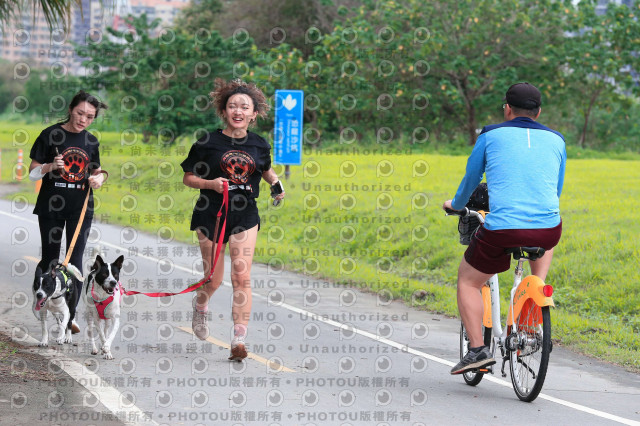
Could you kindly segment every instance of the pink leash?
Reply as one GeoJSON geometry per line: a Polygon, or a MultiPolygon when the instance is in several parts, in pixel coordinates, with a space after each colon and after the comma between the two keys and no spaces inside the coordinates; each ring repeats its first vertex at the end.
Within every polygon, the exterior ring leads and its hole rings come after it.
{"type": "Polygon", "coordinates": [[[180,292],[176,293],[170,292],[145,293],[136,291],[124,291],[124,295],[131,295],[140,294],[151,297],[160,297],[173,296],[194,291],[200,287],[211,278],[214,272],[223,244],[227,219],[229,198],[228,197],[228,182],[224,181],[223,184],[223,202],[220,209],[217,214],[216,224],[214,232],[214,237],[217,233],[223,208],[225,209],[225,218],[222,224],[220,235],[216,244],[216,249],[212,253],[212,266],[209,275],[198,282],[189,286],[180,292]]]}

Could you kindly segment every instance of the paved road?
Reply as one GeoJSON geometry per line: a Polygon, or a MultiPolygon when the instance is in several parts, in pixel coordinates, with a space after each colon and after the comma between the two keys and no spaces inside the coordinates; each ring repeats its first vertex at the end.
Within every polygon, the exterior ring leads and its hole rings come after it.
{"type": "MultiPolygon", "coordinates": [[[[73,345],[53,346],[47,351],[33,346],[42,333],[31,311],[32,298],[30,287],[39,253],[39,234],[32,208],[18,202],[0,201],[1,240],[0,261],[0,326],[33,351],[49,359],[49,369],[59,376],[55,390],[46,389],[46,399],[39,383],[28,381],[18,387],[0,387],[0,424],[239,424],[348,424],[359,425],[384,424],[491,424],[513,422],[520,424],[640,424],[640,377],[555,346],[542,395],[533,403],[522,403],[516,398],[508,378],[486,377],[478,387],[470,387],[447,373],[457,357],[459,321],[415,310],[387,297],[257,264],[253,268],[254,305],[249,334],[251,356],[244,364],[227,362],[232,324],[230,317],[231,289],[223,285],[212,302],[211,338],[204,343],[194,338],[190,329],[190,295],[159,299],[142,296],[125,297],[121,329],[113,345],[114,361],[91,356],[86,336],[77,334],[73,345]]],[[[122,253],[126,258],[122,281],[127,289],[179,291],[200,277],[197,247],[172,241],[159,231],[158,235],[141,234],[133,229],[96,223],[88,247],[100,246],[109,262],[122,253]]]]}

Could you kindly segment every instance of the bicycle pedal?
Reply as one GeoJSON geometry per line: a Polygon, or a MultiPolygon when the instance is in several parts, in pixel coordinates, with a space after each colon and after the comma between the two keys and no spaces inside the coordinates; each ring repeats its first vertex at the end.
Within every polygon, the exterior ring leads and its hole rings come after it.
{"type": "Polygon", "coordinates": [[[470,370],[471,373],[478,374],[484,374],[489,373],[493,374],[493,372],[492,368],[488,368],[484,367],[486,368],[476,368],[472,370],[470,370]]]}

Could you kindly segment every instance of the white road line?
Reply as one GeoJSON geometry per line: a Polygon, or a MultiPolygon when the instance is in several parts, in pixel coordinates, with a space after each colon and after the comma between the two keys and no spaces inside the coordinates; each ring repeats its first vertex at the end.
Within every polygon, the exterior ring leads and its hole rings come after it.
{"type": "MultiPolygon", "coordinates": [[[[329,325],[354,332],[362,336],[398,349],[404,352],[423,357],[432,361],[451,367],[455,365],[455,363],[409,347],[408,345],[399,343],[363,330],[358,329],[347,324],[342,323],[325,318],[318,314],[284,303],[277,303],[272,306],[280,306],[293,312],[306,315],[313,320],[325,323],[329,325]]],[[[538,397],[542,399],[599,417],[623,424],[634,426],[640,426],[640,422],[635,421],[571,402],[540,393],[538,397]]],[[[511,383],[485,374],[484,379],[502,386],[512,388],[511,383]]],[[[138,255],[138,257],[158,263],[167,260],[157,258],[152,256],[138,255]]],[[[100,244],[125,251],[126,253],[127,249],[117,245],[105,242],[100,244]]],[[[187,268],[174,263],[175,268],[188,272],[193,272],[191,268],[187,268]]],[[[266,296],[255,293],[253,294],[259,298],[267,300],[266,296]]],[[[1,213],[11,217],[19,218],[18,216],[0,211],[1,213]]],[[[229,285],[227,282],[222,284],[229,285]]]]}
{"type": "MultiPolygon", "coordinates": [[[[296,313],[304,315],[312,320],[320,322],[356,333],[362,336],[398,349],[403,352],[419,356],[443,365],[453,367],[455,363],[415,349],[408,346],[360,329],[326,318],[321,315],[308,311],[286,303],[279,303],[272,303],[272,306],[279,306],[296,313]]],[[[640,426],[640,422],[638,422],[588,407],[540,393],[538,397],[542,399],[580,411],[623,424],[634,426],[640,426]]],[[[485,374],[484,379],[502,386],[512,388],[512,383],[485,374]]],[[[167,260],[148,256],[139,256],[157,263],[167,260]]],[[[175,268],[188,272],[192,272],[192,269],[178,265],[174,265],[175,268]]],[[[267,297],[255,292],[254,291],[253,296],[268,301],[267,297]]],[[[113,248],[124,250],[123,248],[118,246],[107,243],[102,243],[113,248]]],[[[229,283],[223,282],[224,285],[230,285],[229,283]]]]}
{"type": "MultiPolygon", "coordinates": [[[[271,360],[262,357],[252,352],[248,352],[248,358],[256,361],[263,364],[271,369],[271,371],[284,372],[288,372],[295,373],[296,371],[281,364],[271,360]]],[[[231,345],[224,342],[209,335],[205,340],[220,347],[227,349],[231,349],[231,345]]],[[[195,336],[193,330],[189,327],[182,327],[178,326],[176,328],[184,332],[195,336]]]]}
{"type": "Polygon", "coordinates": [[[0,319],[0,327],[12,337],[18,333],[25,334],[14,340],[21,343],[25,343],[38,348],[37,354],[42,356],[53,362],[62,370],[94,396],[97,395],[97,400],[117,418],[125,424],[130,425],[140,425],[138,424],[158,426],[159,424],[151,419],[147,419],[145,413],[134,404],[133,404],[121,393],[116,389],[107,384],[98,376],[73,359],[63,356],[58,352],[52,349],[44,349],[37,346],[39,342],[31,336],[24,330],[13,326],[0,319]]]}
{"type": "Polygon", "coordinates": [[[588,413],[593,415],[624,424],[634,426],[640,425],[640,422],[613,415],[608,413],[597,410],[557,398],[544,394],[540,393],[539,398],[540,398],[571,408],[588,413]]]}
{"type": "MultiPolygon", "coordinates": [[[[372,333],[352,327],[352,326],[325,318],[315,313],[284,303],[275,303],[271,306],[279,306],[296,313],[304,315],[312,320],[323,322],[334,327],[347,330],[398,349],[402,352],[413,354],[450,367],[454,367],[455,363],[409,347],[408,345],[399,343],[372,333]]],[[[581,405],[540,393],[538,397],[542,399],[580,411],[627,425],[640,426],[640,422],[635,421],[604,412],[581,405]]],[[[484,375],[484,379],[506,387],[511,388],[513,384],[488,375],[484,375]]],[[[254,293],[256,297],[268,300],[265,296],[254,293]]]]}
{"type": "Polygon", "coordinates": [[[37,221],[29,219],[9,213],[2,211],[0,211],[0,214],[3,215],[22,221],[34,224],[38,225],[37,224],[39,223],[37,221]]]}
{"type": "MultiPolygon", "coordinates": [[[[321,315],[284,303],[272,303],[272,306],[279,306],[296,313],[304,315],[313,320],[356,333],[362,336],[398,349],[403,352],[419,356],[443,365],[453,367],[455,363],[415,349],[408,346],[360,329],[326,318],[321,315]]],[[[538,397],[542,399],[580,411],[623,424],[634,426],[640,426],[640,422],[635,421],[571,402],[540,393],[538,397]]],[[[510,388],[513,387],[511,383],[486,374],[484,379],[502,386],[510,388]]],[[[160,259],[149,256],[139,256],[158,263],[167,259],[160,259]]],[[[192,269],[173,264],[175,268],[188,272],[192,272],[192,269]]],[[[253,296],[268,301],[267,297],[255,292],[254,291],[253,296]]],[[[107,243],[102,243],[113,248],[124,250],[122,247],[107,243]]],[[[224,285],[230,285],[229,283],[223,282],[224,285]]]]}

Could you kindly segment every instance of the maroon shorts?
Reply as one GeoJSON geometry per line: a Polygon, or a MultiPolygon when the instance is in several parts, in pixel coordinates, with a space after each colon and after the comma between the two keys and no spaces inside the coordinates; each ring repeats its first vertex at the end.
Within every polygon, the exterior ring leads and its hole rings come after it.
{"type": "Polygon", "coordinates": [[[481,226],[472,239],[464,255],[465,260],[474,268],[486,274],[492,274],[504,272],[510,268],[511,255],[504,252],[506,248],[526,246],[531,247],[541,247],[548,250],[556,246],[560,239],[562,231],[562,222],[555,227],[544,229],[511,229],[491,231],[481,226]]]}

